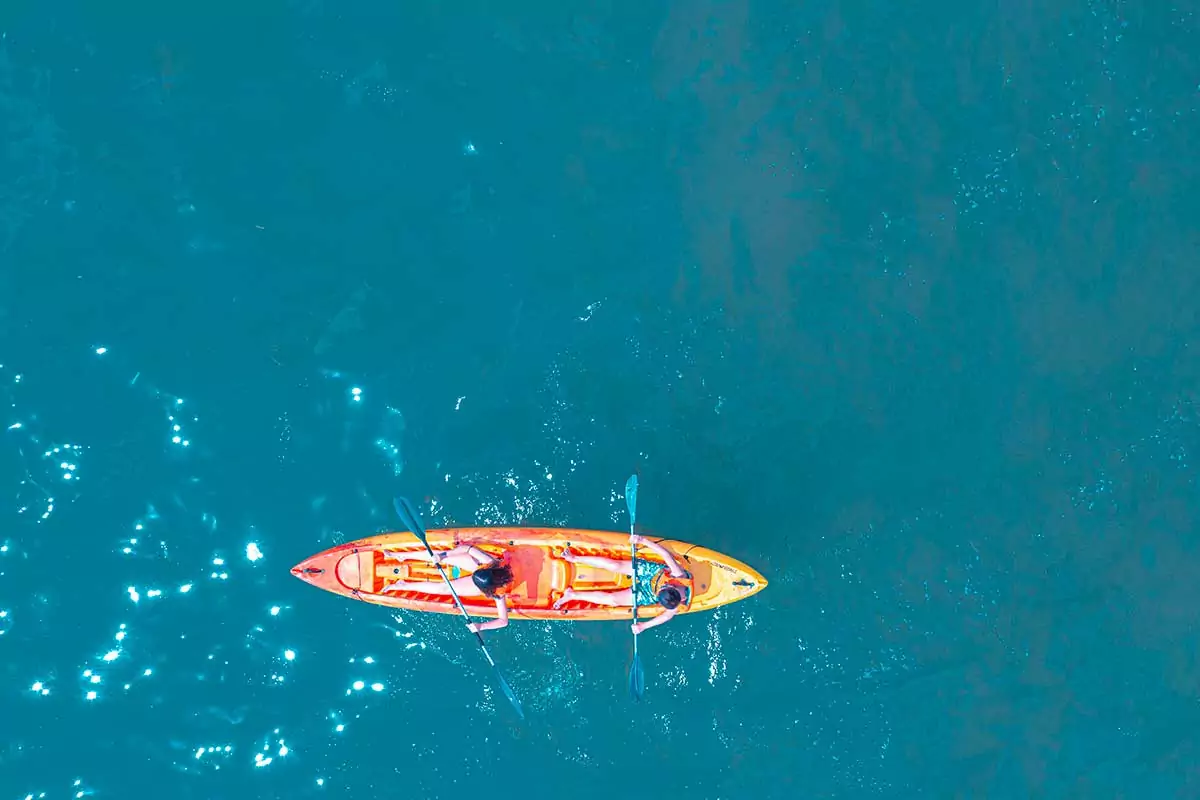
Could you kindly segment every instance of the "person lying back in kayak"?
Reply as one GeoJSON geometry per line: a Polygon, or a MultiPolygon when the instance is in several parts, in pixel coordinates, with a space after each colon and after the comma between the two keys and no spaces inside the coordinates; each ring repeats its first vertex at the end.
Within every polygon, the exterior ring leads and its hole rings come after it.
{"type": "MultiPolygon", "coordinates": [[[[687,605],[691,598],[690,575],[666,548],[639,535],[632,534],[630,542],[647,548],[660,556],[666,565],[638,558],[635,582],[638,606],[660,605],[666,610],[651,619],[633,624],[634,634],[665,623],[675,616],[681,605],[687,605]]],[[[633,606],[633,589],[578,591],[568,588],[554,604],[556,610],[568,601],[575,600],[608,606],[633,606]]],[[[571,563],[586,565],[625,575],[634,576],[632,561],[604,557],[575,555],[567,548],[562,553],[562,558],[571,563]]]]}
{"type": "MultiPolygon", "coordinates": [[[[468,629],[475,633],[502,628],[508,625],[507,592],[513,582],[512,570],[505,562],[471,545],[460,545],[448,551],[435,551],[433,562],[449,568],[447,574],[460,598],[485,596],[494,600],[499,618],[487,622],[467,624],[468,629]],[[461,571],[470,571],[470,575],[461,575],[461,571]]],[[[451,596],[445,580],[434,581],[397,581],[385,588],[385,592],[398,590],[446,596],[451,596]]],[[[416,560],[430,563],[429,553],[422,551],[406,551],[402,552],[383,550],[384,557],[400,561],[416,560]]]]}

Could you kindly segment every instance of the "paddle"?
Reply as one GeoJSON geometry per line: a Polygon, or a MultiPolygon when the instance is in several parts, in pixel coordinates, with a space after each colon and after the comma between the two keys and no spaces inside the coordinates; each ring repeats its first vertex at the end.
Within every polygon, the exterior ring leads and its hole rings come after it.
{"type": "MultiPolygon", "coordinates": [[[[629,690],[633,698],[640,701],[645,689],[645,677],[638,650],[638,636],[634,632],[633,641],[633,657],[629,672],[629,690]]],[[[630,522],[630,535],[634,534],[638,482],[636,474],[629,477],[625,489],[625,496],[630,522]]],[[[631,589],[632,594],[633,616],[634,623],[638,623],[637,581],[637,545],[631,542],[631,565],[633,577],[631,589]]]]}
{"type": "MultiPolygon", "coordinates": [[[[416,510],[406,498],[397,496],[394,500],[394,507],[401,522],[423,543],[432,560],[434,555],[427,540],[427,535],[416,510]]],[[[478,631],[474,633],[483,652],[488,661],[495,670],[500,686],[522,720],[525,718],[522,707],[514,691],[507,681],[488,650],[482,636],[478,631]]],[[[460,611],[469,624],[472,619],[441,564],[435,560],[434,564],[445,581],[460,611]]]]}

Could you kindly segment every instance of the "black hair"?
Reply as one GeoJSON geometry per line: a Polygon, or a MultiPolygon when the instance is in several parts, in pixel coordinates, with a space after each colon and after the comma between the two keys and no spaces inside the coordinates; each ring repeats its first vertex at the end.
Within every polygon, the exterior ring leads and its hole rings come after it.
{"type": "Polygon", "coordinates": [[[511,569],[506,564],[477,569],[471,576],[476,586],[488,597],[494,597],[496,591],[511,582],[513,578],[511,569]]]}
{"type": "Polygon", "coordinates": [[[681,591],[676,587],[671,585],[667,585],[660,590],[657,594],[658,602],[669,611],[679,606],[683,599],[681,591]]]}

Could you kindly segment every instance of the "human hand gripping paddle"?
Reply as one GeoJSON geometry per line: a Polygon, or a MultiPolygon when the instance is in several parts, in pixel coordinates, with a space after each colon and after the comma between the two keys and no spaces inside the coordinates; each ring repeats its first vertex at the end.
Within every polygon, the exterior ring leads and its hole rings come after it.
{"type": "MultiPolygon", "coordinates": [[[[625,489],[625,497],[630,521],[632,583],[631,587],[634,625],[638,624],[637,581],[637,544],[632,541],[635,526],[637,493],[638,483],[636,473],[628,479],[625,489]]],[[[640,700],[644,694],[645,686],[645,677],[638,650],[638,635],[635,628],[633,636],[633,657],[629,672],[629,688],[631,696],[636,700],[640,700]]]]}
{"type": "MultiPolygon", "coordinates": [[[[397,496],[394,500],[394,508],[401,521],[424,545],[431,559],[448,586],[456,604],[468,623],[472,623],[472,619],[440,562],[436,560],[427,540],[427,535],[416,510],[406,498],[397,496]]],[[[495,671],[502,690],[522,720],[525,718],[522,707],[514,691],[507,681],[488,650],[482,636],[478,631],[473,631],[485,656],[495,671]]]]}

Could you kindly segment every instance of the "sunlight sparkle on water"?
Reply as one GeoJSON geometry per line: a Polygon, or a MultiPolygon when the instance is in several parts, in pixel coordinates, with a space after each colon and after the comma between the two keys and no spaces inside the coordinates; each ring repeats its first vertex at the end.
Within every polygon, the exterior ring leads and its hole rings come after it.
{"type": "MultiPolygon", "coordinates": [[[[273,744],[269,738],[263,745],[260,752],[255,754],[255,767],[263,767],[267,766],[273,762],[274,757],[268,754],[277,747],[276,753],[277,757],[282,758],[286,757],[290,751],[283,738],[277,738],[273,744]]],[[[276,728],[274,732],[276,735],[280,732],[276,728]]]]}
{"type": "MultiPolygon", "coordinates": [[[[173,413],[167,413],[167,419],[170,424],[171,442],[174,444],[185,448],[190,447],[190,439],[186,438],[183,431],[183,424],[180,418],[173,413]]],[[[173,406],[177,409],[183,406],[184,402],[183,398],[175,397],[173,400],[173,406]]],[[[191,421],[196,422],[199,417],[193,416],[191,421]]]]}
{"type": "MultiPolygon", "coordinates": [[[[175,702],[200,736],[189,736],[189,729],[145,731],[134,745],[156,760],[188,775],[234,771],[240,776],[285,761],[315,759],[300,779],[331,787],[317,744],[339,741],[348,725],[340,715],[358,719],[357,710],[387,700],[392,684],[381,679],[393,670],[394,653],[386,673],[378,656],[353,654],[351,642],[319,655],[331,655],[338,668],[315,692],[306,680],[302,711],[315,715],[317,731],[291,730],[293,742],[287,745],[278,732],[254,731],[264,685],[285,696],[292,692],[303,621],[292,619],[291,607],[267,602],[274,584],[250,580],[241,553],[253,565],[278,544],[266,528],[218,526],[212,512],[213,476],[220,474],[209,456],[188,449],[191,435],[208,444],[198,426],[206,411],[155,387],[154,376],[121,361],[125,353],[106,349],[103,362],[91,362],[102,370],[120,368],[116,389],[134,399],[130,409],[142,414],[134,423],[146,426],[147,437],[123,430],[110,439],[124,443],[130,459],[152,459],[146,467],[166,482],[145,484],[145,495],[117,519],[105,522],[98,548],[101,558],[120,561],[120,568],[89,577],[104,604],[116,605],[115,613],[129,624],[109,618],[83,636],[82,651],[65,655],[66,661],[17,671],[18,686],[24,682],[31,697],[49,696],[52,685],[67,689],[53,700],[95,713],[116,698],[122,705],[175,702]],[[232,647],[231,632],[245,633],[239,609],[252,608],[247,647],[232,647]],[[323,716],[342,695],[358,694],[353,708],[323,716]],[[195,592],[203,607],[181,602],[177,596],[195,592]],[[129,603],[144,606],[122,615],[119,610],[126,594],[129,603]],[[225,599],[221,590],[236,586],[242,594],[225,599]],[[249,688],[248,700],[235,696],[244,683],[249,688]]],[[[4,446],[11,441],[25,446],[19,478],[28,474],[30,483],[19,486],[15,506],[28,506],[25,523],[46,511],[64,511],[90,488],[92,460],[110,437],[83,439],[85,445],[63,445],[81,431],[42,432],[43,417],[17,403],[2,424],[16,426],[9,432],[0,431],[4,446]],[[53,499],[41,487],[57,491],[53,499]]],[[[343,382],[325,397],[332,400],[332,414],[362,422],[350,431],[361,431],[361,445],[374,446],[384,476],[400,474],[403,464],[404,414],[382,402],[385,398],[376,387],[370,404],[365,403],[365,387],[343,382]]],[[[15,541],[0,547],[0,575],[26,556],[15,541]]],[[[15,614],[17,622],[34,624],[38,617],[15,605],[0,611],[0,635],[15,614]]],[[[395,630],[413,649],[426,647],[410,629],[395,630]]],[[[60,783],[47,797],[71,797],[85,785],[67,791],[60,783]]],[[[546,487],[544,467],[534,469],[531,482],[546,487]]],[[[318,502],[312,510],[322,525],[328,521],[318,502]]],[[[426,505],[432,516],[444,514],[439,502],[426,505]]],[[[286,460],[301,452],[282,443],[286,460]]],[[[395,678],[398,692],[408,690],[400,673],[395,678]]],[[[27,376],[24,391],[32,391],[35,375],[27,376]]],[[[506,519],[520,513],[505,502],[506,519]]],[[[3,391],[23,391],[5,380],[3,391]]],[[[318,653],[306,648],[306,665],[318,653]]],[[[526,480],[513,488],[523,494],[526,480]]],[[[13,629],[0,642],[11,642],[13,629]]],[[[164,714],[164,727],[175,724],[164,714]]]]}
{"type": "Polygon", "coordinates": [[[199,759],[207,755],[228,755],[234,751],[231,745],[218,745],[216,746],[199,746],[194,754],[194,758],[199,759]]]}

